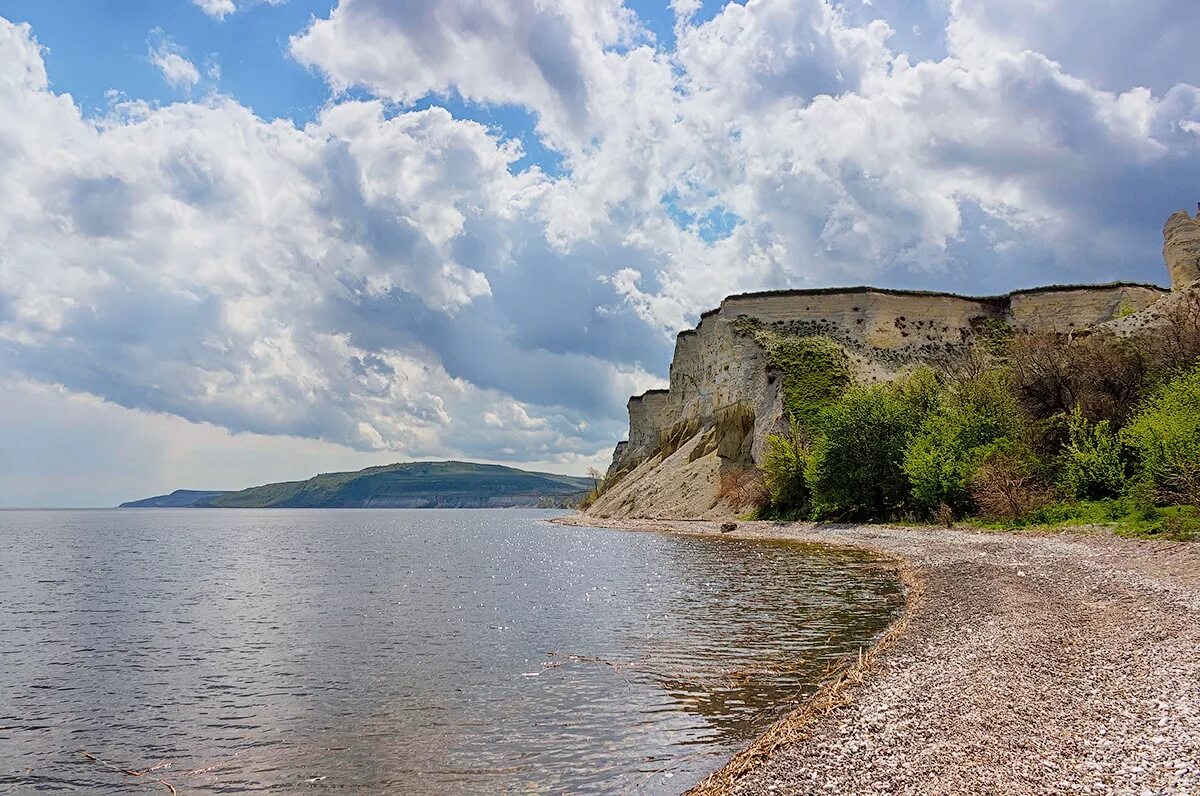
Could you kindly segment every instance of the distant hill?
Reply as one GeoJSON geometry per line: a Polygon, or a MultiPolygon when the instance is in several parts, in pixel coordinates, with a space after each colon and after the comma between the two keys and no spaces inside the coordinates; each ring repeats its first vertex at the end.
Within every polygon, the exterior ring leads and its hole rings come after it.
{"type": "Polygon", "coordinates": [[[163,507],[214,508],[460,508],[562,506],[573,505],[593,486],[588,478],[531,472],[503,466],[451,461],[403,463],[369,468],[360,471],[321,474],[304,481],[274,483],[233,492],[178,490],[168,495],[123,503],[120,508],[159,508],[163,507]]]}
{"type": "Polygon", "coordinates": [[[181,489],[168,494],[120,504],[120,508],[185,508],[203,506],[211,499],[229,493],[224,491],[186,490],[181,489]]]}

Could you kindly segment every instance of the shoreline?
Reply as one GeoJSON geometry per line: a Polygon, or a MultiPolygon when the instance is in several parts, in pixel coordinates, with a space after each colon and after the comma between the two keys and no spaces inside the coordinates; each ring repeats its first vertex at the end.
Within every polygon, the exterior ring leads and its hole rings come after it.
{"type": "Polygon", "coordinates": [[[815,793],[1195,794],[1200,777],[1200,544],[1141,540],[1072,532],[1018,533],[876,525],[746,522],[723,534],[718,521],[614,520],[575,514],[553,520],[558,524],[747,539],[786,540],[866,550],[894,561],[906,588],[906,608],[869,651],[689,792],[689,796],[815,793]]]}

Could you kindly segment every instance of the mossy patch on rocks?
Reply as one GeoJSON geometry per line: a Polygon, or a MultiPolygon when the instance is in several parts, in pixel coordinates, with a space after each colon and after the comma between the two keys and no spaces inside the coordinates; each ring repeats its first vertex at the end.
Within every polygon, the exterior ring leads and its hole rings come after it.
{"type": "Polygon", "coordinates": [[[779,371],[782,377],[782,402],[784,411],[789,420],[806,427],[812,424],[821,410],[830,402],[838,398],[851,383],[851,362],[843,346],[826,334],[812,333],[806,329],[793,334],[789,330],[766,326],[749,318],[739,318],[735,323],[735,330],[753,337],[764,349],[770,367],[779,371]]]}
{"type": "Polygon", "coordinates": [[[1015,334],[1013,328],[1001,318],[990,316],[979,316],[970,320],[971,336],[976,344],[980,346],[984,352],[997,356],[1002,356],[1007,353],[1015,334]]]}

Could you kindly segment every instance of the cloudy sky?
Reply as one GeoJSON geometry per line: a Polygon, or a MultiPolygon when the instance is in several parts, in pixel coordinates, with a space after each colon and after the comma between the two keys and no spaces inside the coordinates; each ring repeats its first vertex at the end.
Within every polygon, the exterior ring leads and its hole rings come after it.
{"type": "Polygon", "coordinates": [[[180,487],[227,488],[397,460],[462,457],[576,473],[605,461],[624,432],[626,396],[663,383],[674,334],[729,292],[860,283],[990,294],[1047,282],[1166,281],[1159,254],[1164,217],[1200,199],[1200,4],[1192,0],[1094,0],[1083,14],[1074,0],[457,0],[0,0],[0,505],[102,505],[180,487]]]}

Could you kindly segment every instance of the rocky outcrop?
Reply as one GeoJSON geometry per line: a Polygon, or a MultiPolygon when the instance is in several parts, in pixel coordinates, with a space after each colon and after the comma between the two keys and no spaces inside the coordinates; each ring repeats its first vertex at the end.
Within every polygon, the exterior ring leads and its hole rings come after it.
{"type": "Polygon", "coordinates": [[[1173,290],[1191,286],[1200,279],[1200,218],[1195,219],[1185,211],[1181,210],[1170,216],[1164,228],[1164,243],[1163,254],[1170,276],[1173,290]]]}
{"type": "MultiPolygon", "coordinates": [[[[718,494],[721,474],[761,460],[766,437],[784,428],[782,381],[763,340],[819,336],[834,342],[844,352],[854,380],[862,384],[892,378],[916,365],[947,363],[963,353],[982,336],[1034,330],[1073,334],[1105,326],[1138,329],[1154,313],[1147,311],[1169,292],[1151,284],[1114,283],[1099,285],[1053,286],[988,297],[865,287],[764,292],[731,296],[702,316],[697,327],[678,334],[667,390],[655,390],[629,400],[630,438],[617,446],[608,474],[609,492],[589,510],[600,516],[710,517],[730,513],[718,494]]],[[[1175,289],[1200,279],[1200,223],[1181,211],[1167,223],[1165,255],[1175,289]]]]}

